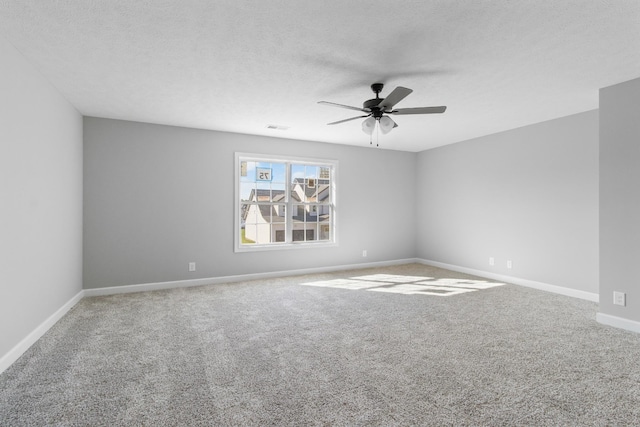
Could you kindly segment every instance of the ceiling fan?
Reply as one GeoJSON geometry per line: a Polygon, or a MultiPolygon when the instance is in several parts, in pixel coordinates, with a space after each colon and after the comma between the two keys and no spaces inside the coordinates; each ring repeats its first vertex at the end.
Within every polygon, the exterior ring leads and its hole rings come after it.
{"type": "Polygon", "coordinates": [[[356,107],[324,101],[317,102],[320,104],[334,106],[363,112],[365,115],[358,116],[329,123],[327,125],[334,125],[361,118],[368,118],[362,122],[362,129],[366,134],[370,135],[374,132],[376,121],[382,133],[386,134],[394,128],[398,126],[388,115],[429,114],[444,113],[447,106],[408,108],[394,109],[395,105],[411,93],[413,89],[398,86],[385,98],[378,97],[384,86],[383,83],[375,83],[370,86],[376,97],[365,101],[362,108],[356,107]]]}

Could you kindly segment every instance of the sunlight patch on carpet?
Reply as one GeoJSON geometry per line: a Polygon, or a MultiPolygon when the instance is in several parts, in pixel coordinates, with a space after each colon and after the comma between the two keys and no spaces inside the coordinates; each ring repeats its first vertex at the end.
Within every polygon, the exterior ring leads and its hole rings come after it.
{"type": "Polygon", "coordinates": [[[433,279],[432,277],[414,276],[397,275],[385,274],[375,274],[371,275],[353,277],[353,279],[360,280],[366,280],[383,282],[402,283],[407,283],[433,279]]]}
{"type": "Polygon", "coordinates": [[[441,278],[437,279],[430,277],[381,274],[372,274],[374,275],[358,276],[346,279],[339,279],[302,283],[303,286],[309,286],[356,290],[365,290],[369,291],[413,295],[417,294],[439,296],[450,296],[487,289],[504,285],[504,283],[491,282],[483,280],[448,278],[441,278]]]}
{"type": "MultiPolygon", "coordinates": [[[[321,281],[317,282],[303,283],[303,285],[308,286],[313,286],[334,288],[347,289],[351,289],[355,290],[381,286],[382,283],[378,282],[364,281],[360,280],[348,279],[332,279],[334,280],[321,281]]],[[[386,284],[392,284],[390,283],[383,283],[386,284]]]]}

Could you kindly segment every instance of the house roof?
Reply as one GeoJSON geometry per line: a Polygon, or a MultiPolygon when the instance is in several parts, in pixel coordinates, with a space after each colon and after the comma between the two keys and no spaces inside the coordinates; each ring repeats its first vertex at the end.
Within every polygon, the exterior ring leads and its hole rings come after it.
{"type": "MultiPolygon", "coordinates": [[[[285,196],[285,190],[256,189],[252,189],[248,199],[249,201],[268,202],[270,201],[275,202],[284,202],[285,196]]],[[[314,187],[306,187],[298,186],[304,188],[304,194],[307,199],[308,200],[317,195],[317,201],[321,202],[326,201],[330,194],[330,186],[327,184],[318,184],[314,187]]],[[[294,190],[292,193],[292,197],[295,202],[305,202],[301,198],[298,192],[294,190]]],[[[295,183],[299,185],[299,181],[295,183]]]]}
{"type": "Polygon", "coordinates": [[[258,201],[258,202],[262,201],[267,202],[272,201],[274,202],[283,201],[285,197],[285,190],[257,189],[252,189],[248,199],[250,201],[258,201]],[[273,200],[270,199],[273,198],[273,200]]]}
{"type": "Polygon", "coordinates": [[[316,179],[315,186],[311,187],[304,184],[306,183],[305,179],[300,178],[296,178],[293,182],[294,182],[294,191],[292,197],[297,201],[301,201],[299,194],[295,191],[298,189],[302,189],[306,199],[309,201],[325,201],[329,197],[330,193],[330,189],[329,180],[322,180],[316,179]],[[309,200],[315,198],[317,200],[309,200]]]}
{"type": "MultiPolygon", "coordinates": [[[[253,189],[249,196],[248,201],[253,202],[285,202],[285,190],[253,189]]],[[[319,196],[317,201],[324,202],[329,195],[329,184],[318,184],[315,188],[306,188],[306,197],[316,196],[316,189],[319,196]]],[[[272,222],[283,222],[284,218],[279,216],[275,209],[272,205],[264,205],[259,205],[260,215],[264,218],[273,217],[272,222]]],[[[314,222],[319,217],[308,215],[297,215],[297,210],[292,218],[296,221],[301,221],[314,222]]],[[[247,204],[243,204],[241,216],[244,222],[248,214],[247,204]]],[[[294,202],[303,202],[296,191],[292,191],[292,198],[294,202]]],[[[320,215],[319,221],[324,221],[329,217],[325,215],[320,215]]],[[[293,181],[300,187],[301,181],[297,179],[293,181]]]]}
{"type": "MultiPolygon", "coordinates": [[[[275,208],[271,205],[258,205],[259,213],[265,221],[275,224],[285,222],[285,217],[279,215],[275,208]]],[[[295,215],[291,216],[294,221],[305,221],[309,223],[318,221],[321,222],[329,221],[329,214],[312,215],[305,210],[301,215],[298,211],[294,211],[295,215]]],[[[246,221],[248,213],[248,209],[244,209],[242,215],[243,221],[246,221]]]]}

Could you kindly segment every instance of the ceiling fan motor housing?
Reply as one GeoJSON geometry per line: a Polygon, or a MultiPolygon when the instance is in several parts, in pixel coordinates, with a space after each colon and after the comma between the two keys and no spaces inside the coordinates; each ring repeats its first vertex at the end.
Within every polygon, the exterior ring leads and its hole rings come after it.
{"type": "Polygon", "coordinates": [[[377,106],[385,99],[379,97],[379,94],[382,90],[385,84],[381,83],[375,83],[371,85],[372,91],[376,94],[376,98],[367,100],[363,104],[363,109],[367,109],[371,111],[373,116],[377,119],[383,116],[383,111],[377,106]]]}
{"type": "Polygon", "coordinates": [[[383,98],[373,98],[375,99],[370,99],[364,102],[363,105],[363,109],[367,110],[367,109],[372,111],[373,112],[379,111],[378,105],[383,101],[383,98]]]}

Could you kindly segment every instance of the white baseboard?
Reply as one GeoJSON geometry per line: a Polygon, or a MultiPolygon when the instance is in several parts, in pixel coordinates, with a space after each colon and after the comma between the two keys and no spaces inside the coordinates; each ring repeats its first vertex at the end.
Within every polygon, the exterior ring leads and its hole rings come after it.
{"type": "MultiPolygon", "coordinates": [[[[355,264],[271,272],[174,281],[130,285],[89,289],[82,290],[48,318],[6,354],[0,357],[0,373],[4,372],[15,361],[32,345],[41,337],[76,304],[84,297],[129,293],[226,283],[299,275],[380,267],[413,263],[420,263],[509,283],[525,286],[591,301],[598,302],[599,298],[598,294],[518,278],[439,262],[415,258],[355,264]]],[[[640,323],[604,314],[598,313],[597,318],[598,322],[640,333],[640,323]]]]}
{"type": "Polygon", "coordinates": [[[186,280],[152,283],[90,289],[83,289],[31,332],[8,352],[0,357],[0,374],[8,368],[74,306],[84,297],[97,296],[148,291],[215,284],[236,282],[269,278],[299,275],[346,270],[406,264],[418,262],[418,259],[407,259],[325,267],[240,275],[186,280]]]}
{"type": "Polygon", "coordinates": [[[599,323],[610,326],[638,333],[640,333],[640,322],[622,318],[615,316],[602,313],[596,313],[596,319],[599,323]]]}
{"type": "Polygon", "coordinates": [[[595,302],[599,302],[599,294],[549,284],[511,276],[503,275],[485,271],[468,268],[425,259],[420,259],[417,261],[423,264],[450,270],[487,278],[500,281],[550,292],[595,302]]]}
{"type": "Polygon", "coordinates": [[[7,353],[0,358],[0,374],[6,370],[10,366],[23,354],[39,339],[59,320],[84,297],[84,291],[80,291],[54,313],[38,326],[7,353]]]}
{"type": "Polygon", "coordinates": [[[365,263],[345,265],[281,271],[217,277],[184,280],[163,282],[140,284],[98,288],[84,290],[84,295],[88,297],[109,295],[125,293],[141,292],[206,285],[237,282],[281,277],[320,273],[349,270],[407,264],[420,262],[414,258],[396,260],[365,263]]]}

